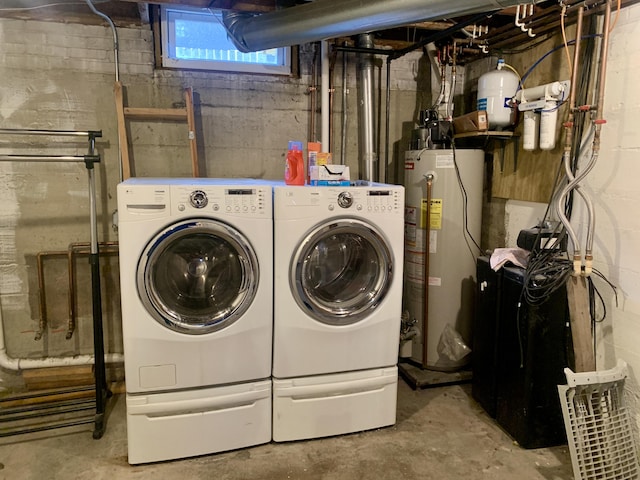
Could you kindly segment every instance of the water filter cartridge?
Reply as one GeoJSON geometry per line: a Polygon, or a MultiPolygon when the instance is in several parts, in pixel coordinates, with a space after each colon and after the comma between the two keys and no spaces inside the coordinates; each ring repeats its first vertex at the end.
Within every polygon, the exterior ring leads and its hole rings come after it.
{"type": "Polygon", "coordinates": [[[556,133],[558,110],[556,101],[547,101],[540,115],[540,132],[539,141],[540,149],[545,150],[550,150],[555,147],[556,139],[556,133]]]}
{"type": "Polygon", "coordinates": [[[532,109],[524,112],[523,131],[523,149],[526,151],[531,151],[538,148],[538,141],[540,121],[540,114],[535,113],[532,109]]]}

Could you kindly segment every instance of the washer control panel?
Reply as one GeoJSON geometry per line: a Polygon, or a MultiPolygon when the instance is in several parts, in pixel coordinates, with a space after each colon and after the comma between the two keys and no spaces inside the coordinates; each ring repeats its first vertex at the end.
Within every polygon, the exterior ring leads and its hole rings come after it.
{"type": "Polygon", "coordinates": [[[337,201],[338,205],[343,208],[348,208],[352,206],[353,202],[353,196],[350,192],[344,191],[346,192],[341,192],[338,196],[337,201]]]}
{"type": "Polygon", "coordinates": [[[375,213],[399,213],[403,211],[401,207],[403,202],[399,189],[365,189],[356,187],[348,190],[340,191],[335,191],[330,194],[328,206],[329,211],[348,210],[354,209],[357,211],[375,213]]]}
{"type": "Polygon", "coordinates": [[[197,211],[200,215],[211,212],[234,215],[262,217],[271,215],[271,207],[270,188],[255,186],[212,187],[204,186],[197,188],[186,186],[179,186],[172,191],[172,202],[179,212],[197,211]]]}
{"type": "Polygon", "coordinates": [[[208,204],[208,200],[207,196],[205,192],[201,190],[196,190],[191,193],[189,200],[190,204],[195,208],[204,208],[208,204]]]}
{"type": "Polygon", "coordinates": [[[400,191],[396,189],[392,190],[388,189],[382,189],[380,190],[367,190],[366,199],[366,207],[367,211],[372,212],[390,213],[393,212],[403,212],[403,199],[401,198],[400,191]]]}

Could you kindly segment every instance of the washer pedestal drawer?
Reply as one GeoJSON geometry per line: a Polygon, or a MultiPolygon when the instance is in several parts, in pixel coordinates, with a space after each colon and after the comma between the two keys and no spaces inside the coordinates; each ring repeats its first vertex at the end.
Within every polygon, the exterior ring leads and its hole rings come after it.
{"type": "Polygon", "coordinates": [[[393,425],[396,421],[397,387],[398,374],[397,366],[386,368],[289,379],[273,379],[273,440],[277,442],[324,437],[361,431],[393,425]]]}
{"type": "Polygon", "coordinates": [[[127,414],[128,460],[130,464],[144,463],[174,459],[225,451],[269,442],[271,438],[271,380],[266,380],[235,385],[153,394],[127,394],[127,414]]]}

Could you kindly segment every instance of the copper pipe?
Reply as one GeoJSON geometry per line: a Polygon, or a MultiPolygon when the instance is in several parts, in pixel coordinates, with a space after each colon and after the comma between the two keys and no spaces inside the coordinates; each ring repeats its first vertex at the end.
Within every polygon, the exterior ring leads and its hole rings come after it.
{"type": "MultiPolygon", "coordinates": [[[[66,339],[70,339],[75,331],[76,317],[75,305],[76,301],[74,258],[76,254],[90,254],[90,243],[71,243],[66,251],[48,251],[40,252],[36,255],[39,292],[39,308],[40,312],[39,327],[34,339],[36,341],[41,340],[48,323],[46,304],[46,295],[44,273],[44,258],[52,256],[67,256],[68,280],[68,325],[66,339]]],[[[99,245],[108,247],[100,253],[110,254],[118,253],[118,242],[99,242],[99,245]]]]}
{"type": "Polygon", "coordinates": [[[607,0],[605,8],[605,12],[603,30],[603,35],[601,48],[598,93],[596,116],[596,126],[601,126],[602,117],[603,115],[604,95],[606,79],[606,74],[607,70],[606,65],[608,57],[608,49],[610,33],[611,4],[612,0],[607,0]]]}
{"type": "Polygon", "coordinates": [[[584,7],[582,4],[579,8],[577,21],[575,45],[572,70],[569,103],[568,121],[564,125],[566,134],[565,139],[564,151],[565,155],[570,155],[573,143],[574,117],[576,90],[576,85],[580,63],[579,60],[584,12],[584,7]]]}
{"type": "MultiPolygon", "coordinates": [[[[54,256],[67,256],[67,251],[47,251],[45,252],[39,252],[36,256],[39,293],[39,304],[40,316],[38,330],[34,336],[34,340],[37,341],[41,340],[47,326],[46,297],[43,263],[45,257],[54,256]]],[[[69,309],[71,309],[71,298],[68,294],[69,309]]]]}
{"type": "Polygon", "coordinates": [[[575,107],[576,87],[578,72],[580,64],[579,60],[584,14],[584,5],[579,6],[576,29],[576,34],[574,52],[570,93],[570,115],[572,115],[575,107]]]}
{"type": "Polygon", "coordinates": [[[426,180],[426,201],[425,224],[425,236],[424,269],[424,287],[423,310],[422,341],[422,368],[427,369],[428,351],[428,328],[429,314],[428,310],[429,306],[429,268],[430,246],[430,219],[431,207],[432,189],[433,175],[429,174],[425,176],[426,180]]]}
{"type": "MultiPolygon", "coordinates": [[[[522,33],[518,30],[515,34],[513,25],[509,25],[492,31],[491,35],[486,35],[481,38],[489,42],[491,50],[498,50],[523,43],[527,43],[532,40],[526,33],[522,33]]],[[[555,33],[560,24],[559,20],[550,20],[554,17],[557,17],[558,13],[557,7],[551,7],[539,12],[543,13],[548,12],[547,16],[541,19],[537,19],[532,23],[527,23],[527,27],[534,29],[538,37],[543,34],[551,32],[555,33]]],[[[597,5],[598,1],[592,2],[583,2],[586,7],[584,14],[585,18],[591,15],[602,13],[603,10],[602,5],[597,5]]],[[[640,0],[623,0],[621,4],[621,8],[640,3],[640,0]]],[[[565,23],[567,26],[573,24],[573,9],[570,9],[565,23]]],[[[570,2],[572,6],[581,2],[570,2]]]]}

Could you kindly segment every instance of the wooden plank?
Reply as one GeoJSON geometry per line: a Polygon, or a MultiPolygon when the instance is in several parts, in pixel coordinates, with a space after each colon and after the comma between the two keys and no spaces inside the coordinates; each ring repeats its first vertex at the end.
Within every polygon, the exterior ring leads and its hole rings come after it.
{"type": "MultiPolygon", "coordinates": [[[[0,399],[0,410],[30,405],[38,405],[73,400],[86,399],[95,398],[95,388],[91,387],[84,389],[79,389],[74,391],[66,392],[59,389],[49,389],[38,393],[43,393],[43,395],[35,396],[23,395],[25,396],[17,395],[5,399],[0,399]]],[[[109,390],[114,394],[122,394],[126,392],[125,382],[121,381],[109,384],[109,390]]]]}
{"type": "Polygon", "coordinates": [[[127,133],[126,132],[126,126],[124,110],[123,89],[121,82],[117,81],[114,86],[114,90],[116,105],[117,121],[118,135],[120,150],[120,160],[122,167],[122,171],[123,181],[131,177],[131,168],[129,154],[127,133]]]}
{"type": "Polygon", "coordinates": [[[25,370],[22,375],[26,386],[28,390],[37,390],[66,387],[92,385],[94,381],[93,365],[82,365],[84,366],[53,367],[25,370]]]}
{"type": "Polygon", "coordinates": [[[193,91],[191,87],[187,87],[185,90],[185,100],[188,128],[188,135],[190,147],[190,151],[193,177],[197,178],[200,176],[199,171],[196,136],[195,119],[193,105],[193,91]]]}
{"type": "Polygon", "coordinates": [[[567,282],[567,294],[575,360],[575,372],[588,372],[595,371],[596,366],[593,350],[593,338],[591,328],[591,318],[589,304],[589,292],[586,278],[571,276],[567,282]]]}
{"type": "Polygon", "coordinates": [[[134,107],[124,107],[124,114],[126,118],[169,120],[186,120],[188,116],[186,108],[156,108],[134,107]]]}

